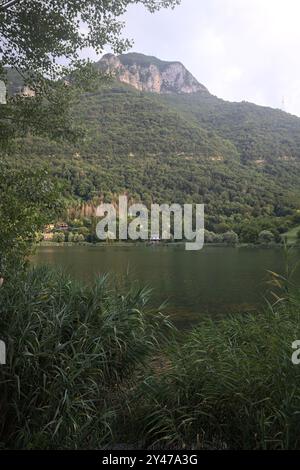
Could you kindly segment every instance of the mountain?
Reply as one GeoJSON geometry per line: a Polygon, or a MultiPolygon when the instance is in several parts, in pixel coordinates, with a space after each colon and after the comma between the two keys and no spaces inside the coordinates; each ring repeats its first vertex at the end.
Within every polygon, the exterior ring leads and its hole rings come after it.
{"type": "Polygon", "coordinates": [[[31,137],[17,142],[17,149],[11,160],[14,165],[36,167],[46,162],[51,168],[52,173],[62,181],[64,197],[74,201],[87,203],[100,195],[108,201],[126,191],[133,199],[147,202],[206,203],[206,225],[209,230],[219,231],[220,227],[233,229],[239,233],[247,226],[251,232],[253,224],[261,229],[285,230],[292,220],[292,216],[299,209],[300,185],[300,119],[285,112],[248,103],[230,103],[213,96],[179,63],[166,62],[139,54],[126,54],[121,56],[105,55],[95,66],[100,71],[110,72],[113,76],[111,81],[82,96],[73,111],[74,119],[85,127],[85,137],[79,144],[61,143],[31,137]],[[177,66],[178,73],[171,73],[177,66]]]}
{"type": "Polygon", "coordinates": [[[195,79],[189,71],[179,62],[169,62],[160,60],[154,57],[136,53],[129,53],[116,56],[112,54],[107,54],[95,65],[103,72],[112,74],[121,82],[132,86],[138,90],[148,92],[153,92],[161,94],[172,93],[182,93],[189,94],[199,92],[208,93],[208,90],[195,79]]]}
{"type": "Polygon", "coordinates": [[[269,162],[278,162],[282,161],[291,162],[300,159],[300,118],[279,110],[261,106],[246,102],[235,103],[225,101],[209,94],[197,94],[187,96],[176,96],[175,94],[165,97],[161,100],[170,106],[186,118],[191,120],[208,131],[213,131],[223,138],[231,141],[235,146],[243,163],[251,162],[261,166],[269,162]]]}
{"type": "Polygon", "coordinates": [[[161,96],[154,93],[145,93],[120,83],[113,85],[103,86],[95,93],[89,93],[84,96],[74,110],[75,115],[80,117],[80,121],[84,122],[86,127],[86,137],[84,146],[88,151],[92,148],[97,149],[99,156],[104,154],[119,155],[127,155],[132,154],[146,157],[152,155],[180,155],[184,156],[193,155],[201,155],[204,159],[239,160],[239,155],[235,146],[228,140],[220,136],[212,130],[206,130],[183,113],[178,112],[176,108],[161,100],[161,96]]]}
{"type": "Polygon", "coordinates": [[[153,57],[135,53],[130,53],[117,56],[108,53],[95,65],[99,70],[113,75],[117,82],[129,85],[135,89],[147,93],[156,93],[160,95],[160,105],[163,104],[186,120],[191,128],[196,127],[215,134],[232,143],[243,162],[252,162],[258,165],[263,165],[269,161],[292,161],[300,159],[300,119],[282,111],[260,106],[245,102],[237,103],[226,102],[210,94],[206,87],[198,82],[186,69],[180,62],[166,62],[153,57]]]}

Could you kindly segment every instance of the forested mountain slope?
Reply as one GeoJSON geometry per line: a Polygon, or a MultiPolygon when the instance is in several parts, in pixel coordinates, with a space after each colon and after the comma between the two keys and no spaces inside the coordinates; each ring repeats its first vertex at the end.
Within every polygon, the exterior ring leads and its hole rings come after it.
{"type": "MultiPolygon", "coordinates": [[[[108,200],[123,192],[130,194],[133,198],[148,202],[202,202],[206,203],[207,227],[213,231],[223,224],[238,231],[242,226],[253,223],[254,218],[261,227],[272,225],[280,228],[299,207],[300,185],[300,119],[283,112],[246,103],[229,103],[212,96],[202,84],[197,85],[180,63],[180,76],[173,72],[172,63],[155,62],[156,69],[152,67],[154,58],[134,54],[122,59],[122,70],[111,81],[92,92],[83,95],[74,109],[74,117],[85,129],[85,136],[79,144],[59,143],[31,137],[18,141],[14,154],[9,157],[13,165],[49,165],[52,173],[62,181],[64,195],[72,201],[90,201],[100,196],[108,200]],[[146,80],[152,88],[156,75],[171,69],[172,73],[160,77],[160,87],[155,91],[140,90],[140,82],[136,87],[131,76],[146,80]],[[188,83],[199,89],[193,93],[190,88],[185,92],[188,83]],[[179,92],[170,91],[172,86],[182,86],[179,92]],[[126,84],[121,78],[124,74],[127,66],[126,84]]],[[[13,79],[10,86],[14,88],[13,79]]]]}
{"type": "Polygon", "coordinates": [[[300,118],[289,114],[282,111],[256,105],[248,102],[234,103],[224,101],[208,94],[204,95],[197,93],[192,96],[184,95],[170,95],[161,97],[162,100],[182,114],[207,130],[213,130],[226,139],[230,140],[236,147],[243,162],[255,161],[262,164],[261,160],[271,162],[300,160],[300,118]]]}

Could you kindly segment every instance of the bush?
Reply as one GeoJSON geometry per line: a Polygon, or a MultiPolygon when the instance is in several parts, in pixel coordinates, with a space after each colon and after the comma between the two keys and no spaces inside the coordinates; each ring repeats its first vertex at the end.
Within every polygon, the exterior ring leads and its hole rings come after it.
{"type": "Polygon", "coordinates": [[[65,233],[61,232],[56,232],[55,234],[54,232],[53,238],[53,242],[59,243],[63,243],[65,240],[65,233]]]}
{"type": "Polygon", "coordinates": [[[259,243],[263,244],[267,244],[271,243],[275,241],[275,237],[273,233],[272,232],[267,230],[263,230],[259,235],[259,243]]]}
{"type": "Polygon", "coordinates": [[[213,243],[214,241],[215,236],[214,232],[211,232],[207,230],[204,230],[204,237],[205,243],[213,243]]]}
{"type": "Polygon", "coordinates": [[[240,234],[240,240],[244,243],[257,243],[258,239],[259,231],[257,227],[251,225],[247,225],[243,227],[240,234]]]}
{"type": "Polygon", "coordinates": [[[238,244],[239,240],[238,235],[233,231],[229,231],[225,233],[224,232],[223,238],[223,242],[230,245],[234,245],[238,244]]]}
{"type": "Polygon", "coordinates": [[[160,313],[148,311],[147,306],[150,292],[134,286],[127,288],[114,287],[107,277],[98,278],[92,287],[82,287],[65,276],[47,268],[39,268],[5,283],[0,290],[0,323],[1,339],[7,343],[8,365],[0,367],[0,448],[28,449],[97,448],[112,440],[113,423],[123,404],[123,388],[132,382],[134,374],[143,368],[148,356],[156,351],[158,343],[168,322],[160,313]]]}
{"type": "Polygon", "coordinates": [[[74,238],[74,236],[73,232],[69,232],[67,236],[68,243],[69,242],[73,242],[74,238]]]}
{"type": "Polygon", "coordinates": [[[230,231],[230,228],[228,224],[222,222],[222,223],[217,224],[215,228],[216,232],[219,234],[221,233],[222,234],[228,231],[229,229],[230,231]]]}
{"type": "Polygon", "coordinates": [[[76,243],[81,243],[85,241],[85,239],[84,235],[77,233],[75,233],[73,237],[73,242],[76,243]]]}
{"type": "Polygon", "coordinates": [[[84,236],[85,239],[88,235],[89,235],[90,231],[87,227],[82,227],[78,229],[78,234],[80,234],[84,236]]]}
{"type": "Polygon", "coordinates": [[[222,243],[223,241],[223,235],[221,234],[214,234],[213,243],[222,243]]]}

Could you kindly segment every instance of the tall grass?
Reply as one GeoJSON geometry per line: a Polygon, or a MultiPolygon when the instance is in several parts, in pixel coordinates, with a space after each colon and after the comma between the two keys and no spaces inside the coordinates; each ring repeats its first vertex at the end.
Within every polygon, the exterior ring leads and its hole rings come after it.
{"type": "Polygon", "coordinates": [[[139,417],[145,416],[139,428],[141,439],[148,445],[182,448],[275,449],[300,449],[300,366],[293,365],[291,358],[293,352],[292,345],[293,341],[300,338],[300,303],[299,296],[295,295],[291,301],[280,302],[261,313],[235,316],[217,322],[206,320],[182,340],[172,343],[166,355],[166,369],[164,374],[152,374],[146,378],[140,391],[140,410],[135,410],[139,417]]]}
{"type": "Polygon", "coordinates": [[[149,311],[148,303],[150,291],[134,287],[122,293],[107,277],[99,278],[92,287],[83,287],[62,274],[47,268],[37,268],[11,279],[0,288],[0,335],[7,345],[7,366],[0,366],[0,448],[41,449],[58,448],[98,448],[112,441],[115,422],[123,403],[122,397],[124,386],[130,384],[156,349],[164,331],[169,325],[165,317],[158,312],[149,311]]]}
{"type": "Polygon", "coordinates": [[[62,449],[97,448],[122,442],[137,447],[171,448],[280,449],[300,449],[300,367],[292,363],[292,343],[300,338],[300,294],[296,286],[291,284],[290,269],[285,275],[271,274],[271,293],[268,307],[260,313],[237,315],[219,321],[203,320],[192,332],[168,335],[168,342],[164,343],[166,331],[170,332],[170,324],[162,314],[149,308],[150,291],[132,285],[120,287],[107,277],[99,278],[92,287],[85,287],[48,268],[38,268],[10,279],[0,289],[0,337],[6,341],[8,348],[8,365],[0,367],[0,446],[4,448],[31,449],[62,449]]]}

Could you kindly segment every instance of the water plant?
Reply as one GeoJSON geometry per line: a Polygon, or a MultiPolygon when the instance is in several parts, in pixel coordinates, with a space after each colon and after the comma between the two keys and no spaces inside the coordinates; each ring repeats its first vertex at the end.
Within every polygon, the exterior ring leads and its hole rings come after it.
{"type": "Polygon", "coordinates": [[[97,279],[91,287],[82,286],[61,273],[47,268],[36,268],[21,274],[16,274],[15,278],[4,284],[0,291],[0,326],[1,338],[7,344],[7,364],[0,367],[0,448],[40,449],[55,448],[97,448],[112,440],[112,429],[120,408],[123,404],[122,396],[125,385],[129,385],[144,366],[149,355],[153,354],[169,325],[168,320],[158,311],[152,311],[148,305],[150,291],[131,284],[130,289],[123,290],[106,276],[97,279]]]}

